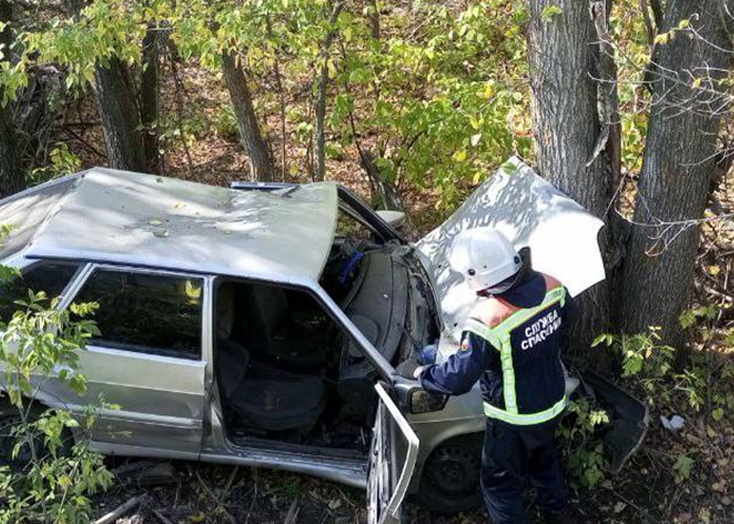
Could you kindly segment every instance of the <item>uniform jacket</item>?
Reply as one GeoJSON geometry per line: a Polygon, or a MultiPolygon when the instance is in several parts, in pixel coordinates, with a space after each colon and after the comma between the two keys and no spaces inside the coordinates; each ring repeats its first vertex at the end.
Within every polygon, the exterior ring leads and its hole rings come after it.
{"type": "Polygon", "coordinates": [[[487,414],[491,417],[487,407],[502,410],[511,409],[522,415],[544,412],[563,399],[565,407],[565,377],[560,357],[562,342],[573,308],[572,299],[559,281],[550,276],[531,271],[517,286],[500,295],[480,299],[471,314],[461,341],[460,349],[442,364],[428,367],[420,377],[421,384],[427,390],[453,395],[465,394],[479,380],[487,414]],[[492,334],[520,321],[509,333],[509,345],[507,354],[512,360],[503,362],[500,344],[492,334]],[[514,394],[508,398],[507,392],[509,373],[514,377],[514,394]],[[546,297],[552,289],[557,297],[561,293],[564,298],[549,304],[546,297]],[[522,312],[542,305],[538,312],[525,320],[522,312]],[[505,405],[508,399],[512,406],[505,405]]]}

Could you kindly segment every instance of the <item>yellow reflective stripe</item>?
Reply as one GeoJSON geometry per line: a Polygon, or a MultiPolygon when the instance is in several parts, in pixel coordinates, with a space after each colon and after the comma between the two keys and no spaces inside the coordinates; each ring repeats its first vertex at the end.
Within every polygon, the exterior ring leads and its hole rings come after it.
{"type": "Polygon", "coordinates": [[[471,317],[467,322],[464,330],[475,334],[486,340],[494,347],[499,351],[501,348],[500,340],[490,327],[487,326],[482,322],[471,317]]]}
{"type": "Polygon", "coordinates": [[[541,412],[530,414],[525,414],[511,413],[505,410],[502,410],[488,403],[484,402],[484,412],[487,417],[497,419],[515,425],[528,426],[542,423],[551,420],[563,412],[567,404],[567,397],[564,395],[562,399],[550,408],[541,412]]]}
{"type": "Polygon", "coordinates": [[[515,376],[512,355],[512,347],[509,332],[501,338],[501,361],[503,381],[503,395],[505,403],[505,409],[510,413],[518,414],[516,395],[516,391],[515,376]]]}
{"type": "Polygon", "coordinates": [[[534,308],[517,311],[494,329],[499,330],[503,330],[509,332],[526,322],[529,319],[558,302],[560,302],[562,306],[565,305],[565,289],[562,287],[557,287],[545,293],[546,295],[542,303],[534,308]]]}

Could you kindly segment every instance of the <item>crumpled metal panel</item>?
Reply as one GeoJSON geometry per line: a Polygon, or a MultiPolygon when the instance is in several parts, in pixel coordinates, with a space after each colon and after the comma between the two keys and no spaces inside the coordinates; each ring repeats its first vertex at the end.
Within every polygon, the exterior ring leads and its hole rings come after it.
{"type": "Polygon", "coordinates": [[[244,191],[137,173],[96,168],[84,174],[75,190],[70,193],[45,227],[37,232],[26,254],[30,257],[73,258],[247,277],[297,282],[318,280],[332,245],[337,213],[337,189],[334,183],[317,183],[272,192],[244,191]]]}
{"type": "Polygon", "coordinates": [[[518,249],[525,246],[531,246],[534,269],[554,276],[565,284],[573,296],[577,295],[605,278],[604,266],[597,239],[597,235],[603,223],[538,175],[518,158],[512,158],[478,188],[449,219],[422,239],[416,246],[432,264],[442,311],[445,329],[454,341],[459,337],[465,321],[476,299],[474,294],[464,283],[461,275],[451,270],[448,261],[449,252],[455,236],[464,230],[487,226],[496,228],[505,234],[518,249]]]}

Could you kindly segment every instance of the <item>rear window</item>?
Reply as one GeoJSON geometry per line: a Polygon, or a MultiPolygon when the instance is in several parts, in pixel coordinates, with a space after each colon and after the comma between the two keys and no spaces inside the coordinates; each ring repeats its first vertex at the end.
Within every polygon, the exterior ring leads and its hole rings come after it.
{"type": "Polygon", "coordinates": [[[0,283],[0,321],[8,321],[16,310],[21,309],[21,306],[17,305],[16,301],[27,301],[29,291],[38,292],[44,291],[50,299],[60,296],[63,291],[79,268],[79,264],[62,262],[40,262],[25,269],[21,276],[5,283],[0,283]]]}
{"type": "Polygon", "coordinates": [[[56,205],[64,195],[73,185],[77,179],[71,178],[52,183],[35,189],[31,192],[12,197],[0,202],[0,225],[9,226],[13,228],[6,240],[0,244],[0,260],[6,259],[23,249],[32,239],[35,233],[54,209],[56,205]]]}

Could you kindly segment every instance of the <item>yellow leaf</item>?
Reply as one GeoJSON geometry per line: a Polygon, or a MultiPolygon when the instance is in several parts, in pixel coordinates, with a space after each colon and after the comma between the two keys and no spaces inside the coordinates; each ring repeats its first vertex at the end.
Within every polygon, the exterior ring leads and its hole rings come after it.
{"type": "Polygon", "coordinates": [[[700,78],[696,78],[692,83],[692,88],[695,89],[696,89],[700,87],[702,83],[702,79],[700,78]]]}
{"type": "Polygon", "coordinates": [[[716,265],[710,265],[712,266],[708,266],[708,273],[713,276],[715,276],[719,274],[721,270],[720,266],[716,265]]]}
{"type": "Polygon", "coordinates": [[[495,82],[493,81],[488,81],[479,96],[484,99],[490,99],[495,96],[496,91],[495,82]]]}
{"type": "Polygon", "coordinates": [[[457,150],[453,155],[452,157],[455,161],[460,162],[464,162],[467,158],[467,152],[464,150],[457,150]]]}
{"type": "Polygon", "coordinates": [[[198,523],[202,522],[206,519],[206,515],[202,514],[197,514],[199,515],[192,515],[188,517],[188,520],[193,523],[198,523]]]}
{"type": "Polygon", "coordinates": [[[187,280],[185,284],[185,292],[188,297],[193,300],[197,300],[201,298],[201,287],[194,284],[191,281],[187,280]]]}
{"type": "Polygon", "coordinates": [[[654,42],[656,44],[665,44],[669,41],[670,37],[670,33],[662,33],[660,34],[659,34],[655,37],[654,42]]]}

